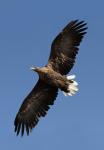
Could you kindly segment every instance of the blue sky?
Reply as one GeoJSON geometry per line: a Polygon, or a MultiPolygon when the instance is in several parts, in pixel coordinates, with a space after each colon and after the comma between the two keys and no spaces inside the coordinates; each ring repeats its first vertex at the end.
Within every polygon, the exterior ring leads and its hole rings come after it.
{"type": "Polygon", "coordinates": [[[59,149],[72,150],[104,150],[104,89],[103,85],[104,81],[103,77],[104,77],[104,39],[104,12],[103,8],[104,4],[103,0],[90,1],[90,0],[85,1],[81,0],[76,1],[74,0],[53,0],[51,1],[47,0],[43,1],[37,0],[1,0],[0,3],[0,70],[0,142],[0,146],[2,150],[16,149],[14,150],[22,149],[55,150],[59,149]],[[47,62],[50,51],[51,42],[66,24],[73,19],[85,20],[88,24],[88,32],[81,45],[79,54],[78,54],[76,63],[70,74],[76,74],[80,90],[75,96],[66,98],[60,91],[54,106],[52,106],[45,118],[41,119],[38,125],[28,137],[26,135],[22,138],[15,135],[13,122],[16,114],[24,98],[29,92],[37,81],[39,76],[28,69],[33,65],[40,66],[44,66],[47,62]]]}

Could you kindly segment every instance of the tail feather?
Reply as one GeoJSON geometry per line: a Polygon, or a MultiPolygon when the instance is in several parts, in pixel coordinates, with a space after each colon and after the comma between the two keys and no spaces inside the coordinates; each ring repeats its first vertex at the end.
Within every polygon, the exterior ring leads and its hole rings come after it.
{"type": "Polygon", "coordinates": [[[78,83],[77,82],[73,80],[73,85],[78,86],[78,83]]]}
{"type": "Polygon", "coordinates": [[[69,83],[68,88],[68,92],[64,92],[63,90],[63,94],[66,96],[71,96],[75,94],[76,94],[76,93],[78,90],[78,83],[74,80],[76,76],[74,75],[69,75],[71,76],[67,76],[67,79],[71,81],[73,81],[69,83]]]}
{"type": "Polygon", "coordinates": [[[76,86],[72,83],[70,84],[69,84],[68,88],[69,92],[71,90],[77,92],[78,91],[78,87],[76,86]]]}
{"type": "Polygon", "coordinates": [[[63,94],[66,96],[72,96],[72,94],[71,93],[67,93],[63,91],[63,94]]]}
{"type": "Polygon", "coordinates": [[[76,75],[68,75],[67,78],[68,80],[72,80],[76,78],[76,75]]]}

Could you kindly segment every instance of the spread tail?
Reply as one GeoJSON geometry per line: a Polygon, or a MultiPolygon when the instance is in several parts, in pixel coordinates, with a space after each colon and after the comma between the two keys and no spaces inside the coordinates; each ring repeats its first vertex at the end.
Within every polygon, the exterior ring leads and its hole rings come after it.
{"type": "Polygon", "coordinates": [[[68,86],[68,92],[64,92],[63,90],[63,92],[65,96],[71,96],[75,94],[78,90],[78,83],[74,80],[76,76],[74,75],[69,75],[71,76],[67,76],[67,79],[71,81],[68,86]]]}

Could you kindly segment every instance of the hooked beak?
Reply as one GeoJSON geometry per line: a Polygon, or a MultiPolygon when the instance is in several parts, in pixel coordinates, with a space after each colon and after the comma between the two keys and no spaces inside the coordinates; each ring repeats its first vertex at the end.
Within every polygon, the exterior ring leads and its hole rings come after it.
{"type": "Polygon", "coordinates": [[[31,70],[35,71],[36,69],[36,67],[30,67],[30,71],[31,70]]]}

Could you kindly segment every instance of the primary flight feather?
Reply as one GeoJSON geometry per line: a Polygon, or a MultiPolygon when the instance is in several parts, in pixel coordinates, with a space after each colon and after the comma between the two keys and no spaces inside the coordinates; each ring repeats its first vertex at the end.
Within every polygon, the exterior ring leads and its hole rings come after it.
{"type": "Polygon", "coordinates": [[[48,63],[45,67],[41,68],[37,67],[32,67],[31,69],[35,71],[39,74],[39,79],[37,83],[33,89],[23,102],[18,112],[14,122],[15,127],[15,131],[18,135],[21,130],[21,135],[23,135],[25,130],[26,131],[28,135],[31,130],[35,127],[38,122],[40,117],[43,116],[43,118],[46,114],[51,105],[53,105],[54,101],[56,98],[58,93],[58,89],[62,90],[65,96],[69,95],[71,96],[77,92],[78,90],[78,84],[75,80],[75,75],[67,76],[66,75],[72,68],[75,62],[76,54],[77,54],[79,49],[78,47],[80,44],[84,35],[86,34],[87,24],[83,21],[81,21],[75,20],[70,22],[54,40],[52,43],[50,56],[49,57],[48,63]]]}

